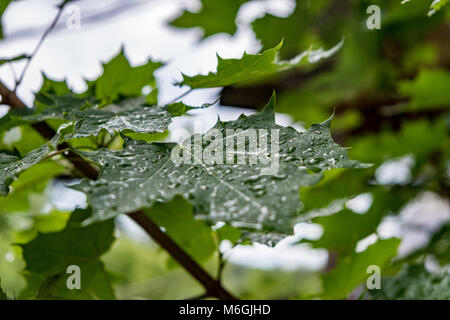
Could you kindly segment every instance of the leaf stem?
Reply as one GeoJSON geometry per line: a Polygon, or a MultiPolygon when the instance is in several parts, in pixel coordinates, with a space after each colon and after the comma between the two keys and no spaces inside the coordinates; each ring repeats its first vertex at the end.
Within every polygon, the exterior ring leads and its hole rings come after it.
{"type": "Polygon", "coordinates": [[[179,96],[169,101],[167,104],[171,104],[176,102],[189,94],[194,90],[192,88],[190,89],[179,96]]]}
{"type": "Polygon", "coordinates": [[[63,148],[65,149],[60,149],[51,153],[50,153],[44,157],[44,160],[46,160],[55,156],[63,153],[70,150],[69,148],[63,148]]]}

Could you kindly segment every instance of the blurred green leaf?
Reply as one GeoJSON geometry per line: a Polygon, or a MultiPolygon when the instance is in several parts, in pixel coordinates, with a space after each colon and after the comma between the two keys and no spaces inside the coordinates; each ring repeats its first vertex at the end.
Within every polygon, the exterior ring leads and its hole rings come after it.
{"type": "MultiPolygon", "coordinates": [[[[154,62],[150,60],[144,65],[132,67],[128,61],[122,48],[121,52],[109,62],[103,65],[104,71],[102,75],[98,79],[88,82],[89,88],[86,94],[92,92],[101,105],[105,105],[119,101],[124,98],[133,98],[141,96],[143,88],[147,86],[154,90],[156,87],[156,81],[153,74],[155,70],[163,66],[163,64],[158,62],[154,62]]],[[[149,98],[154,99],[154,97],[149,98]]]]}
{"type": "Polygon", "coordinates": [[[41,285],[39,295],[42,298],[91,299],[114,299],[114,292],[110,282],[111,277],[105,269],[103,263],[99,260],[100,256],[109,250],[114,240],[114,222],[110,220],[84,227],[79,223],[90,214],[90,210],[76,210],[72,215],[65,229],[59,232],[51,233],[40,233],[32,240],[22,246],[24,259],[26,263],[26,270],[30,272],[45,275],[46,279],[41,285]],[[69,275],[65,271],[69,265],[78,265],[81,270],[81,290],[68,290],[66,282],[69,275]]]}
{"type": "Polygon", "coordinates": [[[371,197],[371,204],[367,211],[362,213],[357,213],[347,208],[342,209],[336,213],[330,215],[313,218],[312,222],[321,225],[323,229],[323,235],[317,240],[303,240],[301,241],[310,243],[317,248],[325,248],[338,253],[342,256],[347,255],[354,251],[359,240],[377,232],[377,228],[383,217],[392,212],[396,212],[399,209],[410,199],[417,194],[416,192],[397,188],[387,188],[381,187],[373,188],[368,190],[371,197]]]}
{"type": "Polygon", "coordinates": [[[396,256],[397,248],[400,243],[400,239],[392,238],[390,239],[379,239],[376,243],[369,246],[365,251],[341,258],[338,258],[338,264],[331,272],[323,276],[323,285],[324,289],[322,297],[326,299],[345,299],[352,290],[368,278],[367,268],[372,265],[378,266],[381,270],[390,260],[396,256]]]}
{"type": "Polygon", "coordinates": [[[194,219],[192,205],[180,196],[176,196],[170,201],[166,203],[157,203],[151,208],[145,211],[153,221],[163,228],[168,235],[195,260],[200,263],[206,262],[210,258],[217,248],[213,236],[212,230],[203,222],[194,219]]]}
{"type": "Polygon", "coordinates": [[[6,196],[9,191],[9,186],[12,182],[15,177],[23,171],[42,161],[48,155],[51,150],[50,146],[48,144],[44,144],[44,145],[28,153],[22,158],[16,155],[4,152],[0,152],[0,196],[6,196]]]}
{"type": "Polygon", "coordinates": [[[429,9],[428,15],[432,15],[443,8],[443,7],[449,3],[449,0],[434,0],[430,6],[430,11],[429,9]]]}
{"type": "Polygon", "coordinates": [[[399,83],[399,91],[411,99],[409,105],[412,110],[427,109],[442,107],[450,107],[450,74],[447,70],[439,69],[432,70],[424,69],[419,72],[419,73],[414,80],[406,80],[399,83]]]}
{"type": "Polygon", "coordinates": [[[296,1],[296,6],[292,14],[287,17],[281,17],[269,14],[257,19],[252,22],[252,27],[256,37],[259,39],[263,46],[262,50],[267,50],[275,46],[279,43],[280,39],[284,39],[284,45],[280,49],[281,56],[289,58],[294,56],[298,52],[303,50],[308,47],[310,42],[315,39],[309,32],[313,22],[317,19],[317,15],[326,7],[329,1],[317,0],[306,3],[303,1],[296,1]]]}
{"type": "Polygon", "coordinates": [[[388,159],[410,154],[414,155],[416,162],[423,163],[434,152],[438,150],[444,146],[449,130],[444,117],[430,121],[426,120],[410,121],[404,122],[401,127],[399,132],[391,131],[382,131],[377,134],[372,134],[356,138],[352,143],[352,148],[348,153],[353,157],[361,161],[379,164],[388,159]]]}
{"type": "Polygon", "coordinates": [[[199,12],[195,12],[185,11],[179,16],[170,22],[171,25],[178,28],[189,28],[200,27],[203,31],[203,39],[218,33],[226,33],[233,35],[237,29],[235,21],[238,11],[241,5],[250,0],[230,0],[226,1],[216,0],[201,0],[201,8],[199,12]]]}
{"type": "Polygon", "coordinates": [[[220,241],[227,240],[231,242],[234,246],[241,239],[242,235],[241,231],[237,228],[231,226],[227,224],[225,224],[217,230],[217,231],[220,241]]]}
{"type": "Polygon", "coordinates": [[[413,265],[405,265],[403,269],[397,275],[390,277],[382,277],[381,289],[375,290],[370,290],[371,297],[375,299],[392,300],[450,300],[450,275],[448,272],[443,274],[433,274],[426,270],[423,264],[413,265]]]}
{"type": "Polygon", "coordinates": [[[41,163],[40,163],[33,166],[21,173],[17,180],[12,183],[10,187],[11,191],[6,197],[0,197],[0,213],[23,212],[31,212],[42,209],[37,205],[36,200],[33,196],[35,195],[39,195],[44,191],[50,180],[66,171],[65,167],[54,161],[46,161],[41,163]]]}
{"type": "MultiPolygon", "coordinates": [[[[0,21],[2,17],[5,11],[12,0],[2,0],[2,2],[0,3],[0,21]]],[[[4,37],[2,24],[1,21],[0,22],[0,39],[2,39],[4,37]]]]}

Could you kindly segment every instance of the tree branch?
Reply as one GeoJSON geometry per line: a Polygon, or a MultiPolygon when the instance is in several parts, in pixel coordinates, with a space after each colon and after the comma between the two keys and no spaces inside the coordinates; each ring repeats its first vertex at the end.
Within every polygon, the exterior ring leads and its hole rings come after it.
{"type": "Polygon", "coordinates": [[[208,296],[210,296],[225,300],[235,300],[235,298],[222,287],[218,281],[214,279],[189,256],[170,238],[142,211],[139,211],[128,214],[135,221],[149,234],[151,234],[152,238],[156,241],[179,262],[183,261],[183,267],[191,273],[205,288],[208,296]]]}
{"type": "MultiPolygon", "coordinates": [[[[179,264],[197,280],[201,283],[206,290],[208,296],[210,296],[225,300],[236,300],[228,291],[221,286],[220,282],[214,279],[165,233],[142,211],[136,211],[128,215],[145,230],[151,238],[170,254],[179,264]]],[[[63,154],[74,166],[78,170],[89,179],[96,180],[98,176],[98,170],[77,154],[72,151],[63,154]]],[[[25,108],[26,106],[17,96],[14,91],[9,90],[0,80],[0,95],[2,98],[1,103],[6,104],[13,108],[25,108]]],[[[47,139],[51,139],[56,132],[45,122],[39,122],[32,125],[34,129],[47,139]]],[[[69,144],[65,142],[58,146],[58,150],[70,148],[69,144]]]]}

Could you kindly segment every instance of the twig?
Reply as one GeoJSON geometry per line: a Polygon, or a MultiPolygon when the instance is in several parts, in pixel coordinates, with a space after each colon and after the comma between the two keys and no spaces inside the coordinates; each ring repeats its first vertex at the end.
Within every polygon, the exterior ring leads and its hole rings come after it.
{"type": "Polygon", "coordinates": [[[44,158],[44,160],[50,159],[51,158],[57,155],[61,154],[65,152],[67,152],[71,149],[68,148],[64,148],[66,149],[60,149],[51,153],[47,154],[44,158]]]}
{"type": "Polygon", "coordinates": [[[205,287],[207,295],[219,298],[225,300],[235,300],[235,298],[222,287],[219,282],[215,280],[187,254],[170,238],[142,211],[138,211],[129,214],[129,216],[143,228],[157,242],[179,262],[182,263],[183,267],[187,270],[205,287]]]}
{"type": "MultiPolygon", "coordinates": [[[[217,299],[231,300],[237,299],[222,287],[220,283],[212,277],[186,253],[142,211],[136,211],[128,215],[143,228],[149,235],[156,242],[170,254],[187,271],[202,284],[206,291],[208,296],[219,298],[217,299]]],[[[68,152],[63,154],[75,167],[89,179],[96,180],[98,176],[98,170],[80,156],[72,151],[65,150],[71,146],[67,143],[64,143],[58,146],[58,150],[64,150],[68,152]]],[[[2,103],[10,106],[13,108],[25,108],[26,106],[17,96],[14,91],[9,90],[0,80],[0,94],[2,97],[2,103]]],[[[44,122],[40,122],[32,125],[34,129],[40,133],[44,138],[51,139],[56,132],[44,122]]]]}
{"type": "Polygon", "coordinates": [[[13,67],[12,63],[8,63],[8,68],[9,66],[12,75],[15,82],[17,81],[17,75],[15,71],[14,66],[13,67]]]}
{"type": "Polygon", "coordinates": [[[222,278],[223,272],[226,262],[226,261],[224,258],[223,254],[220,250],[220,247],[218,250],[218,257],[219,261],[218,268],[217,277],[217,281],[220,283],[222,283],[222,278]]]}
{"type": "Polygon", "coordinates": [[[22,82],[27,71],[34,57],[37,53],[45,40],[50,33],[56,25],[58,21],[62,14],[63,10],[65,6],[69,1],[65,0],[62,4],[58,6],[58,12],[51,24],[49,25],[41,37],[38,43],[32,52],[27,58],[27,61],[18,79],[16,80],[14,89],[13,91],[15,92],[22,82]]]}
{"type": "Polygon", "coordinates": [[[193,89],[189,89],[189,90],[185,92],[179,96],[173,99],[166,104],[170,104],[174,103],[179,100],[186,96],[193,91],[193,89]]]}

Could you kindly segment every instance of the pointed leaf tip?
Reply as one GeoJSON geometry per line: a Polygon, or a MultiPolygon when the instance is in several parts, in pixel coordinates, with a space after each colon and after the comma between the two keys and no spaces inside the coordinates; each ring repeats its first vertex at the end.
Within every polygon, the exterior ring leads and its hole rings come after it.
{"type": "Polygon", "coordinates": [[[273,113],[273,115],[275,111],[276,99],[276,93],[274,89],[271,97],[269,101],[266,105],[261,112],[262,113],[273,113]]]}

